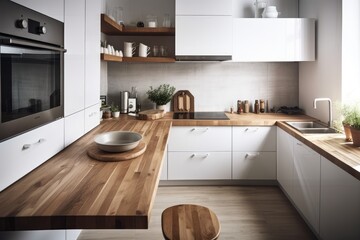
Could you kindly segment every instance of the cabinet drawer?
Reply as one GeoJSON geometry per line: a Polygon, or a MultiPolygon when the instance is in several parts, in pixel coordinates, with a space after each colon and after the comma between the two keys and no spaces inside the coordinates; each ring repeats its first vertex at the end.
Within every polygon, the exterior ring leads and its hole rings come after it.
{"type": "Polygon", "coordinates": [[[232,14],[232,0],[180,0],[176,0],[176,15],[226,15],[231,16],[232,14]]]}
{"type": "Polygon", "coordinates": [[[0,143],[0,151],[2,155],[0,159],[0,191],[16,181],[53,156],[64,148],[64,118],[56,121],[36,129],[13,138],[4,142],[0,143]]]}
{"type": "Polygon", "coordinates": [[[233,127],[233,151],[244,152],[250,151],[251,152],[261,152],[259,151],[269,152],[276,151],[276,127],[233,127]]]}
{"type": "Polygon", "coordinates": [[[231,151],[231,127],[172,127],[171,129],[169,142],[168,147],[168,151],[231,151]]]}
{"type": "Polygon", "coordinates": [[[270,180],[276,180],[276,152],[233,152],[233,167],[232,171],[233,173],[233,179],[237,179],[270,180]]]}
{"type": "Polygon", "coordinates": [[[168,152],[168,180],[199,180],[222,179],[231,179],[231,152],[168,152]]]}
{"type": "Polygon", "coordinates": [[[91,130],[100,124],[100,104],[96,104],[92,106],[85,109],[85,133],[89,132],[91,130]]]}

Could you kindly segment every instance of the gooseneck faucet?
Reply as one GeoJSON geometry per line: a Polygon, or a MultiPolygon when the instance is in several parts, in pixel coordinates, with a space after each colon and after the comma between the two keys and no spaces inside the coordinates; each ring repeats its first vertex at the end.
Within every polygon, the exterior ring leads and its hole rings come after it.
{"type": "Polygon", "coordinates": [[[331,129],[332,125],[332,121],[333,123],[332,116],[332,102],[330,98],[315,98],[313,104],[314,109],[316,109],[316,103],[319,101],[328,101],[329,105],[329,120],[328,125],[331,129]]]}

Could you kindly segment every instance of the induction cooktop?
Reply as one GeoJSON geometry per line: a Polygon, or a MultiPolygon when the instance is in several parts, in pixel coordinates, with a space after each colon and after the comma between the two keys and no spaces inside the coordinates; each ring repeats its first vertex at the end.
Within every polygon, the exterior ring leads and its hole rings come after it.
{"type": "Polygon", "coordinates": [[[225,112],[175,112],[173,115],[173,119],[186,119],[205,120],[228,120],[230,119],[226,116],[225,112]]]}

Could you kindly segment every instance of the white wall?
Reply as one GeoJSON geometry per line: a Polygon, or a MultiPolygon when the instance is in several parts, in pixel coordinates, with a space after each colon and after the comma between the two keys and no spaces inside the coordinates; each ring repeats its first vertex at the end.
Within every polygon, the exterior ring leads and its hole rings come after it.
{"type": "Polygon", "coordinates": [[[341,101],[341,68],[342,64],[341,59],[341,19],[342,15],[341,0],[300,0],[299,5],[299,17],[317,18],[316,31],[317,38],[316,43],[317,49],[315,62],[303,62],[299,63],[299,99],[300,107],[304,109],[307,114],[326,122],[328,121],[328,109],[327,102],[319,103],[317,109],[313,109],[313,100],[317,97],[328,97],[335,101],[341,101]]]}
{"type": "Polygon", "coordinates": [[[163,83],[168,83],[175,86],[177,90],[188,90],[195,96],[195,107],[196,111],[220,111],[229,110],[230,106],[235,106],[238,99],[242,100],[246,99],[252,101],[259,98],[268,99],[270,107],[274,106],[278,107],[282,105],[293,106],[298,105],[298,63],[217,63],[184,63],[162,64],[142,64],[120,63],[108,63],[108,87],[109,101],[119,102],[119,91],[130,91],[132,86],[136,86],[139,92],[142,100],[143,110],[151,108],[152,104],[148,101],[145,93],[151,85],[155,87],[163,83]]]}
{"type": "Polygon", "coordinates": [[[355,101],[360,101],[360,93],[359,95],[360,87],[360,0],[343,0],[342,13],[342,81],[342,101],[346,103],[352,103],[355,101]]]}

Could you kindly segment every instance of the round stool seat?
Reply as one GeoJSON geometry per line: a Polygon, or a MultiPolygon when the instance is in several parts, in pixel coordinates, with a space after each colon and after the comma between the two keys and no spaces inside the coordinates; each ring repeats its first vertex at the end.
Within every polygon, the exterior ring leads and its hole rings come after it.
{"type": "Polygon", "coordinates": [[[217,217],[214,212],[207,208],[199,205],[183,204],[185,205],[178,205],[170,207],[164,210],[162,214],[162,231],[165,239],[172,240],[210,240],[217,239],[220,233],[220,225],[217,217]]]}

